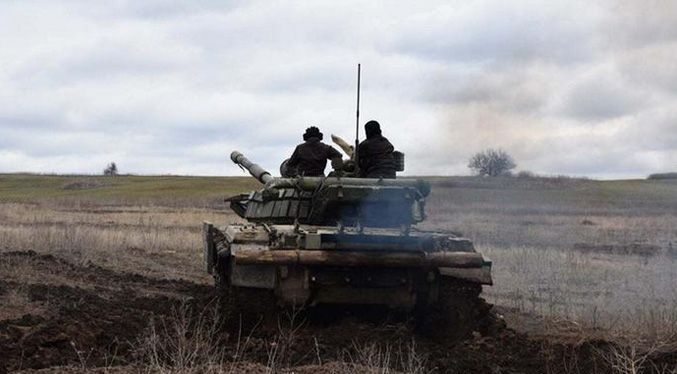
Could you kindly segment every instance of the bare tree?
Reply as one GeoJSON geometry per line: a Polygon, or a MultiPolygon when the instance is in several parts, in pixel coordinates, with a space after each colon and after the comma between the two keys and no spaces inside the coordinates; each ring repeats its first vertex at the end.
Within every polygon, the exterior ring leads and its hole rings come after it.
{"type": "Polygon", "coordinates": [[[104,170],[102,174],[111,176],[118,175],[118,171],[117,166],[115,162],[111,162],[104,170]]]}
{"type": "Polygon", "coordinates": [[[516,164],[511,156],[501,149],[496,150],[490,148],[474,155],[469,161],[468,167],[481,176],[497,176],[506,174],[511,170],[516,167],[516,164]]]}

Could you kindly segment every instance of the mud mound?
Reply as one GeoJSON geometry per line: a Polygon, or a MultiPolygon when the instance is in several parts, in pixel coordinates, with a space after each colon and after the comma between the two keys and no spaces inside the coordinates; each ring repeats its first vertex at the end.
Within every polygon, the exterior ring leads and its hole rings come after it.
{"type": "MultiPolygon", "coordinates": [[[[121,273],[93,266],[79,266],[57,257],[29,252],[0,253],[0,262],[10,266],[0,267],[0,276],[14,265],[21,266],[21,272],[45,274],[44,278],[32,276],[22,283],[13,272],[11,277],[0,277],[0,297],[9,292],[21,292],[30,301],[45,305],[44,312],[0,321],[0,372],[22,369],[44,369],[39,372],[147,372],[148,364],[139,348],[151,325],[156,326],[163,340],[173,338],[165,329],[177,320],[176,310],[186,310],[194,316],[201,316],[208,310],[214,309],[217,317],[211,343],[223,349],[224,372],[265,373],[273,366],[283,373],[360,373],[379,372],[379,366],[387,365],[391,373],[412,371],[409,366],[412,362],[422,368],[420,372],[447,373],[465,373],[488,372],[517,373],[565,372],[575,365],[580,372],[610,372],[609,364],[598,353],[614,347],[603,341],[562,342],[545,338],[533,339],[507,328],[480,298],[472,309],[481,312],[470,325],[469,335],[460,340],[447,340],[421,332],[418,320],[409,315],[394,313],[382,308],[348,307],[281,311],[271,307],[257,314],[230,304],[220,305],[212,286],[182,281],[154,279],[131,273],[121,273]]],[[[648,359],[658,368],[677,368],[677,355],[673,352],[656,353],[648,359]]],[[[189,340],[198,334],[190,324],[181,334],[189,340]]]]}
{"type": "Polygon", "coordinates": [[[150,278],[134,273],[118,272],[91,264],[81,265],[74,264],[64,259],[48,254],[39,254],[33,251],[15,251],[11,252],[0,253],[0,260],[5,261],[10,264],[20,263],[29,267],[25,272],[32,272],[40,276],[46,275],[45,284],[56,276],[72,284],[78,284],[88,288],[95,287],[102,287],[106,289],[133,289],[145,292],[169,292],[178,297],[192,297],[206,293],[212,294],[212,287],[201,285],[186,281],[150,278]]]}
{"type": "Polygon", "coordinates": [[[30,267],[25,271],[49,274],[48,280],[58,275],[62,283],[78,285],[21,283],[11,281],[0,284],[0,291],[19,289],[32,301],[40,302],[47,306],[47,312],[42,315],[26,314],[20,318],[0,321],[0,364],[10,370],[21,368],[41,368],[56,365],[81,364],[84,360],[89,365],[96,366],[112,363],[124,363],[132,360],[139,334],[147,327],[151,316],[166,316],[179,305],[187,300],[206,303],[212,288],[187,282],[150,279],[139,275],[119,273],[96,267],[80,267],[50,255],[39,255],[33,252],[15,252],[0,254],[0,262],[20,258],[26,260],[30,267]]]}
{"type": "MultiPolygon", "coordinates": [[[[83,361],[88,366],[121,365],[138,361],[139,342],[151,322],[170,323],[176,309],[187,303],[195,313],[201,313],[210,306],[215,296],[214,287],[187,282],[153,279],[136,274],[120,273],[94,266],[80,266],[50,255],[43,255],[29,251],[0,254],[0,260],[21,265],[24,272],[48,275],[41,278],[32,277],[30,283],[20,283],[14,280],[0,282],[0,293],[10,289],[21,289],[28,299],[47,306],[44,315],[27,314],[19,318],[0,321],[0,355],[4,360],[3,365],[10,370],[22,368],[44,368],[60,365],[82,365],[83,361]]],[[[458,357],[449,358],[449,345],[440,344],[438,340],[421,335],[415,322],[409,315],[390,313],[387,309],[357,307],[325,308],[280,312],[274,308],[267,308],[265,315],[257,315],[234,305],[221,305],[222,324],[220,334],[228,357],[244,356],[248,362],[268,364],[272,350],[283,357],[282,367],[311,366],[324,362],[342,362],[348,357],[360,357],[364,348],[385,347],[392,353],[414,342],[428,355],[434,358],[433,365],[440,368],[458,365],[458,357]]]]}

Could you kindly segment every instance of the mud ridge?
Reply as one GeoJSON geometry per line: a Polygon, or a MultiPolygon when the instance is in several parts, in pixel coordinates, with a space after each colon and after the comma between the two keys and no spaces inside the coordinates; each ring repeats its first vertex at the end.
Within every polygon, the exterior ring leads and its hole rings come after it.
{"type": "Polygon", "coordinates": [[[76,285],[85,284],[87,288],[61,284],[22,284],[4,281],[0,283],[0,293],[10,289],[19,289],[32,301],[40,302],[47,306],[47,312],[42,315],[28,314],[16,319],[0,321],[0,363],[10,370],[22,368],[42,368],[57,365],[81,364],[84,358],[90,366],[127,363],[135,361],[134,353],[139,337],[147,327],[152,316],[167,317],[179,306],[187,302],[206,305],[213,296],[211,287],[178,280],[167,280],[148,278],[137,274],[119,273],[95,266],[79,266],[51,255],[43,255],[29,251],[1,253],[0,260],[19,258],[29,263],[33,271],[43,271],[58,274],[76,285]]]}

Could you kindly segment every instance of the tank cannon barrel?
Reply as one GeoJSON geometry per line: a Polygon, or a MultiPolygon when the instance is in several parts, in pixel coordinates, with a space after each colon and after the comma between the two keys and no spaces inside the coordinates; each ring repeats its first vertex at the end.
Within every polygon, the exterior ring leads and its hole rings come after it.
{"type": "Polygon", "coordinates": [[[259,165],[246,158],[240,151],[233,151],[230,156],[231,160],[236,164],[247,170],[253,177],[266,186],[266,189],[273,190],[283,188],[299,188],[306,191],[312,191],[316,189],[320,186],[341,185],[346,186],[403,187],[416,188],[425,197],[430,193],[430,184],[424,180],[418,179],[375,179],[353,178],[323,177],[310,177],[278,178],[274,177],[259,165]]]}
{"type": "Polygon", "coordinates": [[[319,186],[351,186],[392,187],[401,187],[416,188],[425,198],[430,193],[431,187],[427,181],[420,179],[368,179],[362,178],[312,177],[297,177],[295,178],[273,178],[272,182],[266,184],[266,188],[299,188],[306,191],[313,191],[319,186]]]}
{"type": "Polygon", "coordinates": [[[254,163],[245,157],[241,152],[237,151],[233,151],[230,156],[231,160],[236,164],[244,168],[256,179],[263,184],[266,184],[274,179],[270,173],[257,164],[254,163]]]}

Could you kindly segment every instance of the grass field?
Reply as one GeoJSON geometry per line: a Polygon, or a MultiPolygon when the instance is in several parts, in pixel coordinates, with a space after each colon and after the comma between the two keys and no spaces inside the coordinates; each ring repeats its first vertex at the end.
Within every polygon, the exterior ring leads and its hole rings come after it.
{"type": "Polygon", "coordinates": [[[480,251],[494,259],[495,286],[486,289],[486,294],[493,303],[531,314],[567,319],[594,328],[601,328],[612,333],[650,339],[674,341],[677,329],[677,181],[632,180],[624,181],[598,181],[561,178],[508,178],[502,179],[452,178],[435,180],[434,192],[428,202],[430,219],[422,225],[428,229],[457,231],[472,239],[480,251]]]}
{"type": "MultiPolygon", "coordinates": [[[[550,334],[565,327],[583,334],[598,334],[652,347],[677,347],[677,182],[669,180],[598,181],[563,178],[510,178],[432,177],[433,192],[427,200],[428,219],[420,225],[422,229],[457,232],[472,239],[478,249],[494,261],[494,287],[485,287],[486,298],[501,308],[509,323],[532,334],[550,334]]],[[[32,251],[57,255],[74,263],[139,274],[152,279],[184,280],[208,286],[212,280],[201,271],[201,221],[208,220],[221,224],[240,220],[225,206],[224,197],[258,187],[258,182],[247,177],[113,176],[0,175],[0,252],[32,251]]],[[[18,289],[0,295],[0,319],[17,318],[27,313],[38,313],[45,308],[18,289]]],[[[5,281],[30,284],[48,281],[54,284],[72,282],[54,274],[30,274],[29,264],[18,260],[0,265],[5,281]]]]}
{"type": "Polygon", "coordinates": [[[168,206],[213,206],[223,197],[251,189],[256,188],[258,184],[254,179],[242,177],[201,177],[165,176],[75,176],[20,174],[2,174],[0,178],[0,202],[22,202],[26,203],[55,202],[65,205],[72,203],[81,203],[120,205],[141,205],[146,204],[168,206]]]}

